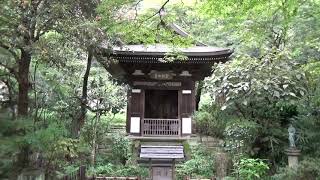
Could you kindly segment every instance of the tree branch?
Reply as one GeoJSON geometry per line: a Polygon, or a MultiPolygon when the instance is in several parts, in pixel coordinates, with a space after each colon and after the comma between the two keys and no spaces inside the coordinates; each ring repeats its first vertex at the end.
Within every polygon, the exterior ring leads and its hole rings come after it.
{"type": "Polygon", "coordinates": [[[84,107],[88,110],[94,113],[100,112],[98,113],[103,114],[109,111],[109,109],[105,108],[99,108],[95,109],[87,105],[87,104],[81,97],[75,96],[77,97],[72,97],[78,99],[83,107],[84,107]]]}
{"type": "Polygon", "coordinates": [[[166,0],[166,2],[164,2],[164,4],[160,7],[158,11],[157,11],[152,15],[149,17],[145,19],[140,23],[139,28],[142,24],[142,23],[149,20],[158,14],[160,14],[161,10],[163,10],[167,3],[169,3],[170,0],[166,0]]]}
{"type": "Polygon", "coordinates": [[[35,37],[35,41],[39,40],[39,38],[49,30],[52,24],[51,23],[53,22],[54,18],[51,18],[49,19],[42,24],[42,26],[38,27],[36,32],[35,35],[36,33],[35,37]]]}
{"type": "Polygon", "coordinates": [[[236,102],[235,101],[235,106],[238,111],[243,117],[244,118],[246,118],[245,112],[242,110],[240,105],[236,102]]]}
{"type": "Polygon", "coordinates": [[[138,15],[138,5],[141,4],[139,3],[143,1],[141,0],[139,0],[136,4],[134,10],[135,8],[135,18],[133,19],[136,19],[138,15]]]}

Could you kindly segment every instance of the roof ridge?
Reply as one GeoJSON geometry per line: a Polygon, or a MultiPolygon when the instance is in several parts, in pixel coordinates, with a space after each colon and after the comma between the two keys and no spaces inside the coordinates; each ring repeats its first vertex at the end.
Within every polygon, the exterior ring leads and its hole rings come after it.
{"type": "MultiPolygon", "coordinates": [[[[178,25],[174,23],[170,23],[169,25],[169,29],[170,27],[174,32],[183,37],[194,37],[192,36],[188,33],[181,27],[178,25]]],[[[196,47],[197,46],[208,46],[208,45],[198,40],[194,39],[196,47]]]]}

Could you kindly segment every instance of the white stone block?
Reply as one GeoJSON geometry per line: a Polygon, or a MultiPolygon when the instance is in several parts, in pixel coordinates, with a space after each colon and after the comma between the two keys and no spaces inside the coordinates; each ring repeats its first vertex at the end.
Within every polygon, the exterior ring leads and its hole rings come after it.
{"type": "Polygon", "coordinates": [[[182,94],[191,94],[193,92],[190,90],[182,90],[182,94]]]}
{"type": "Polygon", "coordinates": [[[182,134],[190,134],[192,133],[192,129],[191,126],[192,128],[192,123],[191,118],[182,118],[182,134]]]}
{"type": "Polygon", "coordinates": [[[141,89],[132,89],[132,93],[141,93],[141,89]]]}
{"type": "Polygon", "coordinates": [[[140,117],[131,117],[130,122],[130,133],[140,133],[140,117]]]}

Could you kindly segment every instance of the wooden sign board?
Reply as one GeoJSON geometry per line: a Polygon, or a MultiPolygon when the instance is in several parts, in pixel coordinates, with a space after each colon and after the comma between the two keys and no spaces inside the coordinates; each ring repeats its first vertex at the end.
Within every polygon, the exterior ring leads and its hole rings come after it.
{"type": "Polygon", "coordinates": [[[160,87],[181,87],[182,83],[180,82],[161,82],[145,81],[134,81],[133,84],[135,86],[145,86],[160,87]]]}
{"type": "Polygon", "coordinates": [[[175,74],[169,71],[152,71],[154,72],[150,72],[149,75],[151,79],[162,80],[169,80],[174,79],[172,78],[176,75],[175,74]]]}

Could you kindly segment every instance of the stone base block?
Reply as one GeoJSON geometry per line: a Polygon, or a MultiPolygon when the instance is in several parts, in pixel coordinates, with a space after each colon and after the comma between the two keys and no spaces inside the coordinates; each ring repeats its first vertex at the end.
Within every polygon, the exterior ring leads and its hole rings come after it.
{"type": "Polygon", "coordinates": [[[286,149],[285,151],[288,156],[288,165],[290,168],[297,169],[298,165],[298,157],[300,156],[301,152],[301,150],[294,148],[288,148],[290,149],[286,149]]]}

